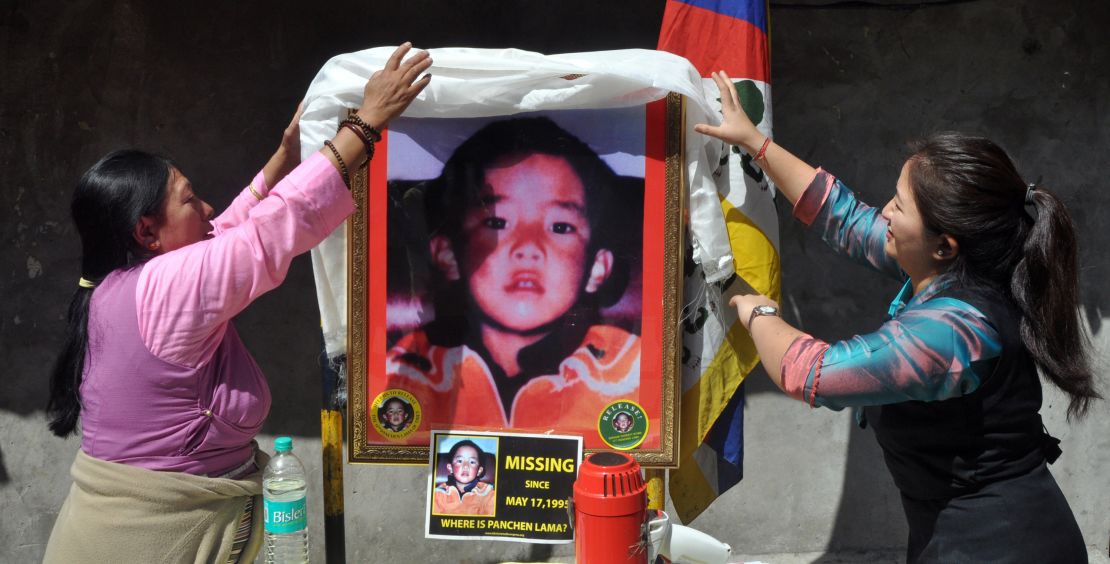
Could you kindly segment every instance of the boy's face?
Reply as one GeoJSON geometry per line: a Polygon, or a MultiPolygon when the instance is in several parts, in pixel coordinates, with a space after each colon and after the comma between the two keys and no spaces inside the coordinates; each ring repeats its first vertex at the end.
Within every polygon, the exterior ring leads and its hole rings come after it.
{"type": "Polygon", "coordinates": [[[620,432],[625,432],[631,428],[631,418],[627,415],[623,413],[617,415],[615,422],[616,427],[620,432]]]}
{"type": "Polygon", "coordinates": [[[473,447],[467,446],[463,446],[456,450],[454,457],[448,462],[447,467],[448,472],[454,476],[456,483],[463,485],[467,485],[477,479],[482,472],[481,462],[478,457],[478,452],[473,447]]]}
{"type": "Polygon", "coordinates": [[[389,425],[395,428],[398,428],[406,422],[407,416],[403,404],[398,400],[391,400],[387,403],[385,413],[386,419],[389,425]]]}
{"type": "Polygon", "coordinates": [[[608,275],[612,260],[610,251],[602,250],[592,257],[586,256],[592,233],[586,214],[585,187],[565,158],[544,154],[531,154],[497,163],[487,169],[480,197],[482,204],[468,209],[463,224],[463,236],[467,242],[465,256],[461,257],[461,275],[467,278],[473,298],[485,316],[508,330],[527,332],[549,324],[565,314],[576,302],[587,267],[591,268],[591,279],[585,290],[594,292],[608,275]]]}

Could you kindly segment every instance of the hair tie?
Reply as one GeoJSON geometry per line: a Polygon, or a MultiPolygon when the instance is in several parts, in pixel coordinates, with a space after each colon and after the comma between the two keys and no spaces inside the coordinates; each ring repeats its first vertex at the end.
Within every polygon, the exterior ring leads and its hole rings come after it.
{"type": "Polygon", "coordinates": [[[1034,193],[1037,188],[1036,183],[1031,183],[1027,185],[1027,189],[1025,194],[1024,203],[1027,205],[1033,205],[1035,202],[1034,193]]]}
{"type": "Polygon", "coordinates": [[[91,289],[95,288],[97,285],[96,283],[83,277],[81,277],[78,282],[78,286],[82,288],[91,289]]]}

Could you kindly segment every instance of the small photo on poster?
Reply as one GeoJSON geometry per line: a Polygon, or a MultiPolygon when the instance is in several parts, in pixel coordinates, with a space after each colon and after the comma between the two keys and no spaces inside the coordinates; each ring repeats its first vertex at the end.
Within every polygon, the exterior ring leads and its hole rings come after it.
{"type": "Polygon", "coordinates": [[[435,467],[434,477],[435,485],[432,494],[432,515],[496,516],[497,437],[457,435],[440,435],[434,449],[435,467]]]}

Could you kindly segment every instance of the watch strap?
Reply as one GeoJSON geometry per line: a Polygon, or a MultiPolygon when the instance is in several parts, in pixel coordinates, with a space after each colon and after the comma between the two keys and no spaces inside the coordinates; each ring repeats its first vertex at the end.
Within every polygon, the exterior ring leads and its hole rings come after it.
{"type": "Polygon", "coordinates": [[[778,309],[771,306],[764,306],[760,305],[753,308],[749,318],[747,326],[749,331],[750,331],[755,318],[763,316],[779,316],[778,309]]]}

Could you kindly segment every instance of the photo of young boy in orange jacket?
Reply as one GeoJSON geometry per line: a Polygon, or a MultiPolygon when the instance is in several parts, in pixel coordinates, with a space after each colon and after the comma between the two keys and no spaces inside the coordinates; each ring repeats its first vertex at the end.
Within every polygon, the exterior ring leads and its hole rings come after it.
{"type": "Polygon", "coordinates": [[[642,247],[643,178],[619,176],[588,145],[546,117],[508,118],[485,125],[455,149],[439,176],[420,187],[427,216],[429,259],[437,282],[433,290],[434,320],[399,338],[387,352],[385,389],[398,388],[415,395],[425,415],[411,442],[424,442],[433,427],[558,431],[584,435],[587,447],[602,447],[597,431],[598,419],[607,405],[620,399],[638,402],[649,413],[658,413],[659,393],[640,395],[640,338],[632,329],[602,322],[600,310],[619,301],[629,285],[631,264],[639,264],[642,247]]]}

